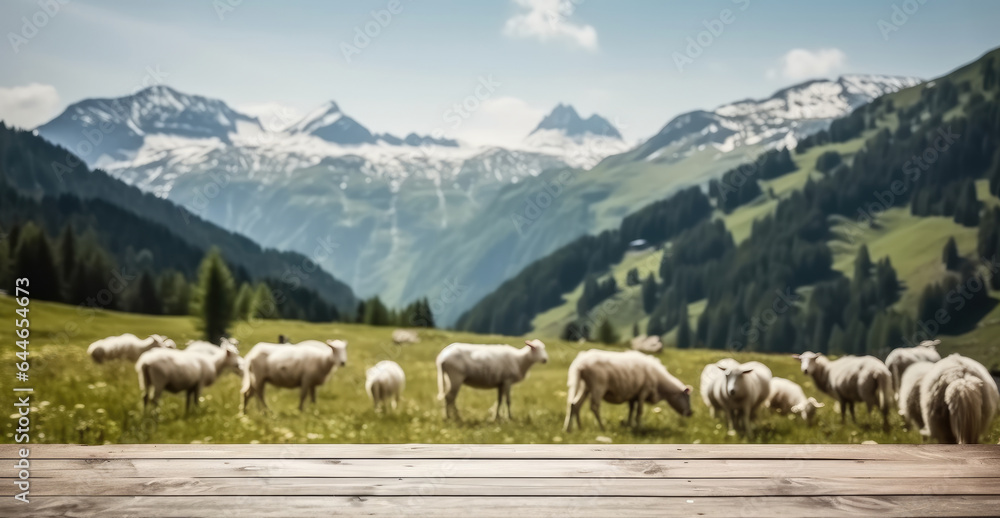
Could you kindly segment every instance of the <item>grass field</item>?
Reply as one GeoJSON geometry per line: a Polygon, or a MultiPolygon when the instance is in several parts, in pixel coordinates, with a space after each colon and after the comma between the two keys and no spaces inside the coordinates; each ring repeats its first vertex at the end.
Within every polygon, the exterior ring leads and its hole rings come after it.
{"type": "MultiPolygon", "coordinates": [[[[729,436],[722,422],[710,418],[696,391],[692,399],[693,416],[685,420],[665,405],[648,408],[643,429],[635,432],[618,424],[626,412],[625,406],[603,405],[603,415],[609,428],[600,433],[588,411],[583,417],[584,430],[565,435],[561,429],[565,413],[566,369],[580,349],[592,348],[545,338],[550,358],[549,364],[535,366],[526,380],[513,388],[513,421],[490,422],[489,411],[496,393],[465,388],[457,400],[465,422],[443,422],[438,400],[434,359],[442,347],[453,341],[518,344],[521,339],[430,330],[421,332],[422,343],[400,348],[389,342],[390,329],[348,324],[313,324],[291,321],[266,321],[257,327],[237,326],[234,331],[244,353],[256,341],[273,340],[282,332],[296,341],[309,338],[341,338],[349,341],[349,363],[318,390],[318,404],[297,412],[297,391],[272,388],[267,395],[273,413],[265,415],[254,406],[248,417],[239,416],[239,378],[229,373],[203,392],[200,408],[185,417],[181,396],[165,394],[159,414],[143,414],[133,365],[125,361],[94,365],[86,355],[86,347],[93,339],[128,332],[144,336],[154,332],[167,334],[179,342],[198,336],[195,319],[184,317],[151,317],[100,311],[89,315],[73,307],[32,301],[29,384],[32,388],[32,441],[50,443],[252,443],[595,443],[705,443],[746,442],[745,438],[729,436]],[[396,360],[407,372],[408,382],[401,408],[394,414],[375,414],[363,389],[364,370],[383,358],[396,360]]],[[[796,443],[921,442],[917,432],[903,430],[901,418],[893,414],[894,429],[884,434],[875,415],[859,415],[860,424],[841,425],[829,398],[820,394],[789,357],[739,353],[738,360],[762,360],[777,374],[802,383],[806,391],[828,404],[813,428],[789,418],[764,412],[755,442],[796,443]]],[[[660,356],[673,374],[696,387],[702,366],[726,356],[725,352],[669,349],[660,356]]],[[[9,326],[1,331],[4,387],[10,387],[15,374],[12,330],[9,326]]],[[[14,303],[9,297],[0,297],[0,313],[13,317],[14,303]]],[[[9,418],[3,425],[4,443],[13,442],[15,423],[9,418]]],[[[1000,439],[1000,420],[996,421],[988,441],[1000,439]]],[[[11,391],[2,394],[2,405],[13,410],[11,391]]]]}

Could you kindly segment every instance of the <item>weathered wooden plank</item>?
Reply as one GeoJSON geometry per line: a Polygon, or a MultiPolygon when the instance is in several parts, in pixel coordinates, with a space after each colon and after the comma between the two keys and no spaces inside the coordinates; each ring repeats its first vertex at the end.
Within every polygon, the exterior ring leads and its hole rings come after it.
{"type": "MultiPolygon", "coordinates": [[[[883,460],[940,460],[949,461],[958,457],[1000,458],[1000,446],[992,445],[746,445],[442,445],[416,444],[384,445],[311,444],[295,445],[261,444],[223,444],[219,445],[158,444],[154,445],[116,445],[94,446],[66,445],[30,445],[32,459],[73,458],[185,458],[252,459],[275,458],[358,459],[362,458],[501,459],[551,459],[592,458],[625,459],[804,459],[883,460]]],[[[17,459],[17,451],[21,446],[0,444],[0,459],[17,459]]]]}
{"type": "MultiPolygon", "coordinates": [[[[591,479],[571,478],[355,478],[137,478],[91,477],[85,473],[70,480],[63,478],[37,478],[32,481],[31,494],[35,496],[139,496],[143,495],[212,497],[219,496],[457,496],[470,495],[524,497],[531,496],[620,496],[733,497],[812,496],[988,495],[1000,496],[1000,474],[995,478],[966,479],[918,478],[889,478],[874,480],[867,478],[734,478],[724,479],[702,478],[684,479],[598,478],[591,479]]],[[[11,496],[17,492],[12,484],[0,485],[0,496],[11,496]]]]}
{"type": "Polygon", "coordinates": [[[557,477],[715,478],[776,477],[827,477],[835,475],[845,477],[899,478],[936,476],[941,477],[995,477],[1000,471],[1000,459],[958,457],[948,462],[934,461],[891,461],[735,459],[549,459],[534,462],[517,459],[305,459],[298,458],[254,459],[33,459],[32,466],[34,476],[71,477],[66,472],[102,476],[154,478],[159,477],[344,477],[557,477]]]}
{"type": "Polygon", "coordinates": [[[466,497],[298,497],[277,496],[235,497],[169,497],[151,496],[129,497],[42,497],[33,499],[29,505],[12,503],[7,499],[0,501],[0,515],[8,516],[21,515],[30,511],[33,515],[86,516],[139,516],[152,517],[175,516],[265,516],[269,517],[325,515],[414,516],[448,517],[453,516],[507,516],[513,513],[532,516],[655,517],[684,516],[719,516],[770,517],[784,515],[819,517],[864,516],[877,515],[881,517],[914,516],[992,516],[1000,506],[1000,498],[993,496],[963,496],[867,497],[845,496],[823,497],[768,497],[700,498],[668,497],[631,498],[623,497],[540,497],[508,498],[470,495],[466,497]]]}

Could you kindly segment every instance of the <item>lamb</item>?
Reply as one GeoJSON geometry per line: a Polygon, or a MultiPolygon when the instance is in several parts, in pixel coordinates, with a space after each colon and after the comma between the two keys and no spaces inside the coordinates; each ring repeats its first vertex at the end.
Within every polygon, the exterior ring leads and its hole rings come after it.
{"type": "Polygon", "coordinates": [[[751,421],[757,409],[764,403],[770,392],[770,383],[772,376],[771,370],[760,362],[753,361],[733,366],[723,366],[718,364],[714,367],[725,375],[724,379],[717,379],[711,385],[711,398],[719,403],[726,414],[730,432],[734,432],[738,421],[741,430],[749,436],[753,435],[751,421]]]}
{"type": "Polygon", "coordinates": [[[669,373],[659,360],[636,351],[615,352],[592,349],[578,354],[568,370],[567,414],[563,429],[570,433],[574,421],[582,429],[579,413],[583,403],[589,394],[591,409],[602,432],[604,428],[600,415],[600,406],[602,401],[614,404],[629,403],[629,413],[626,424],[637,429],[640,425],[644,403],[655,404],[664,400],[681,415],[687,417],[691,415],[690,398],[691,388],[669,373]]]}
{"type": "Polygon", "coordinates": [[[544,343],[536,339],[525,341],[526,347],[517,349],[509,345],[484,345],[460,343],[453,343],[444,348],[436,359],[439,392],[438,399],[444,401],[444,415],[447,420],[453,415],[461,421],[455,401],[462,384],[481,389],[498,389],[498,399],[494,419],[500,419],[501,404],[506,399],[508,420],[512,418],[510,407],[510,390],[512,385],[521,381],[526,377],[530,368],[537,363],[547,363],[548,359],[544,343]]]}
{"type": "Polygon", "coordinates": [[[324,342],[313,340],[307,340],[296,344],[278,344],[263,342],[256,344],[245,357],[245,369],[241,391],[242,398],[241,413],[245,414],[250,398],[255,396],[264,410],[268,409],[265,399],[265,388],[268,383],[284,388],[300,388],[299,410],[303,411],[307,395],[316,404],[316,387],[325,383],[333,371],[347,364],[347,342],[340,340],[328,340],[324,342]]]}
{"type": "Polygon", "coordinates": [[[164,348],[177,349],[174,341],[161,335],[155,334],[151,335],[145,339],[139,339],[135,334],[127,333],[122,335],[109,337],[93,342],[88,348],[88,353],[95,363],[100,364],[107,360],[120,359],[126,359],[132,362],[137,361],[142,354],[154,348],[164,348]]]}
{"type": "MultiPolygon", "coordinates": [[[[219,346],[209,342],[200,340],[194,340],[188,341],[185,347],[185,351],[202,353],[203,354],[212,355],[222,347],[224,348],[230,345],[238,350],[238,339],[223,337],[219,346]]],[[[237,368],[233,372],[242,377],[245,367],[244,359],[240,357],[237,368]]]]}
{"type": "Polygon", "coordinates": [[[902,375],[898,397],[899,413],[907,423],[913,424],[917,430],[924,428],[924,423],[920,406],[920,388],[922,380],[935,364],[927,361],[922,361],[911,364],[902,375]]]}
{"type": "Polygon", "coordinates": [[[143,399],[144,409],[151,403],[155,408],[162,393],[166,391],[173,393],[186,392],[185,411],[189,411],[192,404],[196,405],[202,388],[212,385],[223,370],[229,368],[234,370],[238,369],[240,359],[238,350],[230,344],[226,344],[209,354],[202,352],[179,350],[167,348],[155,348],[142,354],[135,366],[143,399]]]}
{"type": "Polygon", "coordinates": [[[901,379],[907,367],[917,362],[923,361],[932,362],[940,361],[941,357],[935,347],[940,344],[940,340],[928,340],[921,342],[917,347],[899,348],[892,350],[886,358],[885,364],[892,374],[893,384],[893,388],[897,395],[899,395],[901,379]]]}
{"type": "Polygon", "coordinates": [[[703,402],[709,409],[710,415],[714,418],[717,410],[723,410],[722,403],[714,397],[712,388],[715,383],[725,379],[724,369],[739,366],[739,362],[731,358],[726,358],[715,363],[707,365],[703,370],[700,380],[700,392],[703,402]]]}
{"type": "Polygon", "coordinates": [[[419,343],[419,337],[416,331],[403,329],[395,329],[392,334],[392,339],[395,344],[398,345],[412,344],[419,343]]]}
{"type": "Polygon", "coordinates": [[[384,360],[366,371],[366,391],[372,400],[375,410],[379,409],[380,405],[384,408],[385,404],[391,399],[391,406],[394,411],[397,406],[400,394],[405,387],[405,374],[403,370],[395,361],[384,360]]]}
{"type": "Polygon", "coordinates": [[[790,380],[779,377],[772,377],[770,384],[770,393],[764,405],[772,410],[783,413],[797,414],[805,421],[810,424],[817,409],[826,406],[812,397],[807,398],[801,386],[790,380]]]}
{"type": "Polygon", "coordinates": [[[985,367],[976,361],[958,354],[953,354],[934,364],[920,382],[920,405],[924,428],[921,433],[941,443],[976,444],[987,430],[1000,404],[1000,393],[994,380],[985,367]]]}
{"type": "Polygon", "coordinates": [[[840,402],[842,422],[846,422],[846,414],[849,408],[854,423],[856,420],[854,404],[858,402],[865,402],[869,411],[873,408],[879,408],[883,416],[883,426],[887,431],[889,427],[888,411],[894,396],[891,374],[883,362],[872,356],[847,356],[831,361],[821,353],[806,352],[792,357],[800,360],[802,372],[811,376],[819,389],[840,402]]]}

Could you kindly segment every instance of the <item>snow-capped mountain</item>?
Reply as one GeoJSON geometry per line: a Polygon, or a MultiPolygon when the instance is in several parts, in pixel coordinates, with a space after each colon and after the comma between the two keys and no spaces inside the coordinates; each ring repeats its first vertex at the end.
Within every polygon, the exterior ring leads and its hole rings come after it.
{"type": "Polygon", "coordinates": [[[526,148],[561,157],[567,164],[575,167],[588,168],[592,167],[605,157],[627,151],[632,146],[623,139],[617,128],[601,116],[594,114],[584,120],[572,106],[559,104],[549,113],[527,137],[524,142],[526,148]]]}
{"type": "Polygon", "coordinates": [[[109,99],[88,99],[69,106],[61,115],[36,129],[43,137],[77,153],[93,167],[132,159],[150,136],[169,137],[181,140],[203,140],[229,144],[235,134],[257,133],[264,130],[257,119],[237,112],[221,101],[200,96],[183,94],[169,87],[160,85],[150,87],[128,96],[109,99]]]}
{"type": "Polygon", "coordinates": [[[758,100],[748,99],[721,106],[712,111],[699,110],[683,114],[673,119],[657,134],[639,148],[636,158],[651,160],[678,158],[677,154],[711,145],[724,153],[746,145],[783,146],[793,147],[800,138],[824,129],[835,119],[882,95],[919,84],[919,78],[870,75],[847,75],[834,80],[814,80],[780,90],[767,99],[758,100]]]}

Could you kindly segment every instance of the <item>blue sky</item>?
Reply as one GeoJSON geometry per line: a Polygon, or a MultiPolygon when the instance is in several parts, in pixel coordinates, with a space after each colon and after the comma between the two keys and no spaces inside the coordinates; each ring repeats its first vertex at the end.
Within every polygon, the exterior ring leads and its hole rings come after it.
{"type": "Polygon", "coordinates": [[[282,116],[306,112],[331,99],[374,132],[428,133],[441,127],[449,135],[474,141],[505,143],[519,138],[558,102],[572,103],[584,116],[596,112],[615,122],[629,140],[649,137],[678,113],[764,95],[811,77],[833,77],[847,72],[935,77],[1000,45],[1000,1],[843,0],[836,2],[737,0],[662,1],[558,0],[490,0],[462,1],[398,0],[399,9],[366,45],[345,59],[344,45],[354,45],[357,32],[376,27],[372,12],[387,10],[392,0],[338,2],[238,0],[111,1],[43,0],[63,4],[54,15],[44,14],[37,0],[0,2],[0,25],[6,40],[0,52],[0,117],[26,127],[44,121],[81,98],[127,95],[155,76],[181,91],[214,97],[266,117],[282,106],[282,116]],[[457,128],[444,120],[449,108],[475,94],[483,79],[494,84],[457,128]],[[679,71],[675,60],[705,28],[705,22],[724,29],[679,71]],[[893,5],[913,13],[885,38],[878,20],[892,23],[893,5]],[[45,21],[34,34],[21,17],[45,21]]]}

